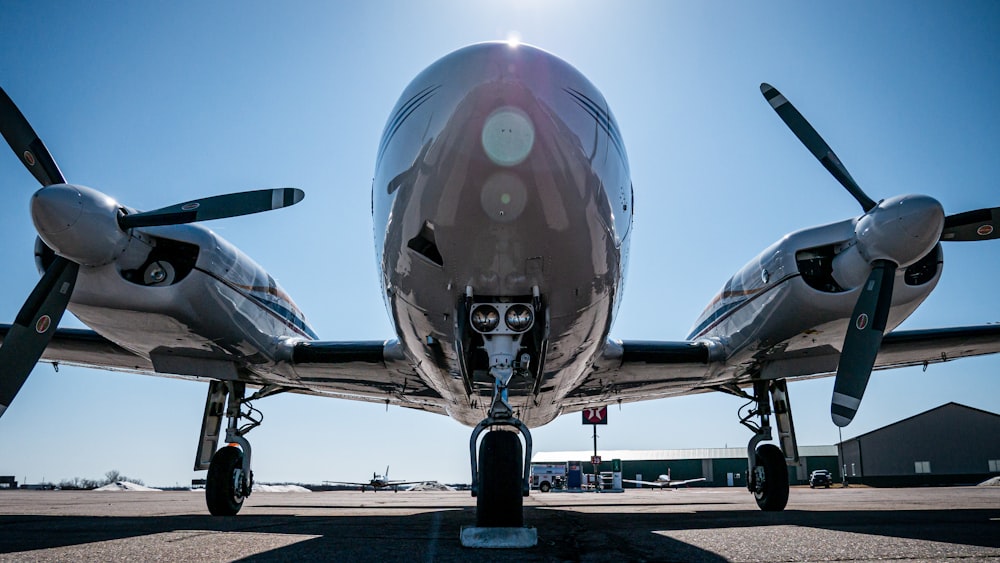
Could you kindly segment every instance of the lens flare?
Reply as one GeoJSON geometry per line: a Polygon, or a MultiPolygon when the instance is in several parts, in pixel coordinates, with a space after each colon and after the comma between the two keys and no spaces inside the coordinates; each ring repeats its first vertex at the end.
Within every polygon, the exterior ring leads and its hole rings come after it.
{"type": "Polygon", "coordinates": [[[535,137],[535,132],[533,124],[530,118],[524,111],[512,106],[505,106],[494,110],[486,120],[482,131],[481,140],[483,148],[487,156],[496,164],[507,167],[514,166],[524,161],[532,150],[535,137]]]}

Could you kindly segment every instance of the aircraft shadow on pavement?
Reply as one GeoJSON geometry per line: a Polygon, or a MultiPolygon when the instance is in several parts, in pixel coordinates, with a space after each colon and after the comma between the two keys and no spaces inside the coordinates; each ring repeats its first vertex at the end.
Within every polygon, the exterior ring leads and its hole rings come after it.
{"type": "MultiPolygon", "coordinates": [[[[721,510],[662,513],[583,513],[579,511],[529,507],[525,511],[525,524],[539,529],[539,545],[531,549],[480,552],[476,559],[522,561],[577,560],[598,554],[629,560],[725,561],[724,556],[655,532],[786,526],[821,529],[1000,549],[1000,534],[993,533],[1000,509],[967,509],[859,511],[786,511],[779,513],[721,510]]],[[[458,530],[474,521],[474,508],[440,509],[409,516],[353,516],[307,515],[317,507],[297,507],[301,514],[247,515],[223,517],[192,515],[135,517],[0,515],[0,555],[184,531],[197,531],[314,536],[279,548],[259,552],[245,561],[281,559],[294,560],[330,559],[331,553],[360,560],[466,560],[471,552],[459,546],[458,530]]]]}

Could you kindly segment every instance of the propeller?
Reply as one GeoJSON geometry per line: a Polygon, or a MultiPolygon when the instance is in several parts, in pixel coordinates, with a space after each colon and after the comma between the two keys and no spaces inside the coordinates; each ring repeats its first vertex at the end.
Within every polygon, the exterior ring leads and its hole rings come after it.
{"type": "Polygon", "coordinates": [[[796,136],[819,161],[848,191],[859,202],[866,213],[878,204],[868,196],[860,187],[834,152],[819,134],[794,106],[774,87],[766,83],[762,83],[760,87],[762,94],[781,119],[796,136]]]}
{"type": "Polygon", "coordinates": [[[47,149],[18,108],[4,90],[0,87],[0,131],[15,153],[33,176],[44,186],[65,182],[64,177],[47,149]]]}
{"type": "Polygon", "coordinates": [[[896,265],[888,260],[876,260],[872,265],[872,270],[855,305],[845,338],[834,386],[831,408],[832,419],[837,426],[845,426],[853,420],[861,401],[883,338],[891,302],[896,265]]]}
{"type": "Polygon", "coordinates": [[[181,224],[246,215],[282,208],[296,204],[304,198],[304,192],[296,188],[277,188],[251,191],[208,197],[151,211],[120,216],[119,224],[123,230],[139,227],[143,227],[181,224]]]}
{"type": "Polygon", "coordinates": [[[19,312],[0,349],[0,367],[4,371],[0,381],[0,416],[7,409],[54,335],[57,326],[67,306],[75,284],[79,265],[58,255],[33,290],[19,312]]]}
{"type": "Polygon", "coordinates": [[[982,209],[954,214],[946,217],[941,239],[945,241],[966,241],[987,240],[1000,238],[1000,207],[986,209],[982,209]]]}
{"type": "MultiPolygon", "coordinates": [[[[98,192],[79,186],[68,185],[53,157],[8,94],[0,87],[0,133],[31,174],[42,186],[33,199],[33,219],[39,228],[39,214],[44,219],[72,217],[60,225],[62,240],[68,241],[63,250],[84,248],[85,244],[73,240],[112,231],[154,226],[173,225],[252,214],[294,205],[303,199],[305,193],[295,188],[265,189],[203,198],[147,212],[122,214],[114,203],[98,192]],[[105,210],[112,214],[107,221],[90,219],[105,210]],[[86,213],[79,212],[81,206],[86,207],[86,213]],[[72,213],[59,215],[69,208],[72,213]]],[[[51,340],[71,298],[81,263],[88,263],[80,254],[75,262],[73,252],[60,253],[60,244],[50,244],[44,228],[40,228],[39,233],[50,248],[55,247],[56,256],[22,307],[0,347],[0,416],[7,409],[51,340]]],[[[100,245],[117,237],[93,237],[100,245]]]]}
{"type": "Polygon", "coordinates": [[[831,417],[837,426],[844,427],[853,420],[862,399],[884,335],[892,300],[894,280],[898,267],[910,265],[930,251],[938,241],[968,241],[1000,238],[1000,208],[989,208],[943,216],[939,203],[925,196],[904,196],[876,202],[865,193],[827,143],[794,106],[772,85],[761,83],[761,93],[789,129],[858,202],[866,213],[856,225],[856,246],[853,251],[858,252],[871,268],[854,308],[841,351],[831,404],[831,417]]]}

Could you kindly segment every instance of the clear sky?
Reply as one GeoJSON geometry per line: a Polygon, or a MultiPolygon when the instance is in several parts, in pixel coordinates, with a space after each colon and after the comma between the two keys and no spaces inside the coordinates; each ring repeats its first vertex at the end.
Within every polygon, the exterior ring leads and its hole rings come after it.
{"type": "MultiPolygon", "coordinates": [[[[371,241],[370,187],[379,135],[397,96],[417,73],[441,56],[472,42],[518,37],[569,60],[601,89],[616,114],[630,159],[636,200],[631,262],[614,338],[680,340],[726,278],[784,233],[857,215],[860,207],[789,133],[758,92],[763,80],[775,85],[808,117],[872,198],[919,192],[939,198],[948,213],[1000,205],[997,177],[1000,142],[1000,2],[631,2],[543,1],[307,2],[69,2],[2,0],[0,4],[0,82],[30,120],[71,182],[94,187],[137,209],[151,209],[211,194],[290,185],[306,190],[306,200],[295,208],[208,224],[259,262],[290,292],[323,340],[392,339],[393,331],[382,304],[371,241]]],[[[206,384],[41,364],[0,421],[0,474],[34,481],[100,476],[112,468],[156,486],[190,482],[200,425],[206,384]]],[[[258,481],[359,480],[390,465],[392,478],[468,481],[468,429],[445,417],[398,408],[312,397],[278,396],[257,402],[265,423],[250,434],[258,481]]],[[[951,401],[1000,412],[1000,357],[877,373],[845,439],[951,401]]],[[[702,395],[611,407],[611,425],[599,429],[599,447],[615,449],[745,446],[751,434],[737,422],[738,398],[702,395]]],[[[1000,322],[1000,241],[946,245],[943,281],[904,329],[1000,322]]],[[[0,152],[2,294],[0,320],[10,323],[38,278],[32,258],[34,236],[27,203],[37,184],[5,146],[0,152]]],[[[789,390],[801,445],[833,444],[839,437],[828,413],[833,378],[791,384],[789,390]]],[[[589,449],[592,434],[573,413],[533,432],[538,450],[589,449]]],[[[83,326],[68,315],[61,326],[83,326]]]]}

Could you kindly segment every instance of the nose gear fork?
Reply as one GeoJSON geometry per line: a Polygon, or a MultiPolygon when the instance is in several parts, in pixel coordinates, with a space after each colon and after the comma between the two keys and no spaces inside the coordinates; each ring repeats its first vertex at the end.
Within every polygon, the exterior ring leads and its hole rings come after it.
{"type": "Polygon", "coordinates": [[[505,388],[500,388],[499,382],[489,411],[489,415],[474,428],[470,440],[470,454],[472,479],[471,491],[472,497],[477,497],[479,493],[479,476],[477,454],[477,443],[480,436],[488,427],[509,426],[515,428],[523,436],[525,443],[524,458],[521,491],[522,496],[529,497],[530,485],[529,479],[530,469],[530,460],[532,453],[532,439],[530,431],[524,423],[514,416],[512,408],[507,401],[507,393],[505,388]]]}

